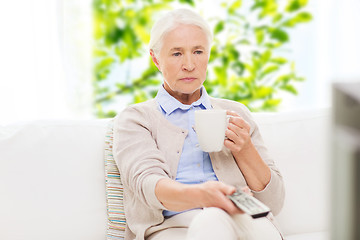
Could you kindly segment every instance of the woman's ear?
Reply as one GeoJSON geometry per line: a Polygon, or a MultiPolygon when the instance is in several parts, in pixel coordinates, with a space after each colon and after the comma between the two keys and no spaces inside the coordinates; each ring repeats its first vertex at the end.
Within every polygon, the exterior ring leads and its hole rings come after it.
{"type": "Polygon", "coordinates": [[[156,66],[159,70],[161,73],[161,71],[158,58],[156,56],[153,50],[151,48],[150,53],[152,60],[156,66]]]}

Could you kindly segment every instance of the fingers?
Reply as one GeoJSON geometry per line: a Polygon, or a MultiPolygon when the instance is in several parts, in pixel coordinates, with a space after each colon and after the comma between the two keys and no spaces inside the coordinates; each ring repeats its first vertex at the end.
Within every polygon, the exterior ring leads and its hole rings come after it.
{"type": "Polygon", "coordinates": [[[250,135],[247,131],[242,129],[237,126],[229,124],[228,128],[225,133],[225,134],[227,138],[224,142],[225,147],[229,148],[231,151],[236,152],[240,152],[243,148],[247,146],[250,141],[250,135]]]}
{"type": "MultiPolygon", "coordinates": [[[[200,185],[203,198],[201,206],[204,207],[216,207],[221,209],[225,211],[230,215],[239,214],[245,213],[235,205],[227,196],[232,194],[236,191],[236,187],[217,181],[208,181],[200,185]]],[[[241,189],[245,192],[252,195],[250,188],[246,186],[241,189]]]]}
{"type": "Polygon", "coordinates": [[[231,215],[238,214],[243,214],[244,212],[239,208],[230,200],[229,201],[229,205],[227,209],[224,209],[227,213],[231,215]]]}
{"type": "MultiPolygon", "coordinates": [[[[235,214],[243,214],[244,212],[240,209],[237,207],[236,206],[236,205],[232,203],[233,207],[229,207],[228,211],[227,211],[230,215],[235,214]],[[233,208],[234,207],[236,208],[233,208]]],[[[251,196],[253,196],[254,195],[250,188],[247,186],[245,186],[241,188],[242,191],[251,196]]]]}
{"type": "MultiPolygon", "coordinates": [[[[243,130],[243,128],[237,125],[232,122],[229,122],[228,126],[227,127],[228,134],[231,135],[231,134],[235,136],[236,136],[240,135],[243,130]]],[[[228,137],[230,137],[229,135],[228,137]]]]}
{"type": "Polygon", "coordinates": [[[253,196],[254,195],[250,188],[247,186],[243,187],[242,186],[241,190],[251,196],[253,196]]]}
{"type": "Polygon", "coordinates": [[[223,189],[223,193],[226,195],[230,195],[234,193],[236,190],[236,188],[234,186],[223,184],[224,185],[223,189]]]}
{"type": "Polygon", "coordinates": [[[227,111],[227,115],[229,115],[230,116],[229,121],[229,125],[234,125],[241,129],[245,129],[249,134],[250,130],[250,126],[248,122],[244,120],[241,116],[236,113],[232,111],[227,111]]]}
{"type": "Polygon", "coordinates": [[[237,138],[246,138],[248,134],[247,130],[244,130],[244,128],[242,128],[232,123],[229,123],[228,127],[225,133],[228,138],[235,142],[236,142],[237,138]]]}
{"type": "Polygon", "coordinates": [[[239,116],[236,112],[227,110],[227,115],[234,116],[236,117],[239,116]]]}
{"type": "Polygon", "coordinates": [[[229,121],[229,123],[226,131],[225,134],[227,138],[224,142],[224,145],[234,153],[240,152],[243,149],[247,146],[250,141],[251,136],[250,135],[250,126],[241,116],[236,113],[232,111],[227,111],[228,116],[230,116],[229,121]]]}
{"type": "Polygon", "coordinates": [[[233,203],[227,196],[233,194],[236,190],[235,186],[228,185],[224,183],[216,181],[210,181],[202,184],[202,189],[205,190],[205,193],[202,206],[205,207],[217,207],[222,209],[230,214],[235,214],[242,213],[242,211],[236,207],[233,203]]]}
{"type": "Polygon", "coordinates": [[[233,194],[236,190],[236,188],[232,186],[227,185],[223,184],[225,185],[224,192],[224,194],[226,190],[226,194],[223,197],[221,207],[219,208],[221,208],[229,214],[232,215],[236,214],[240,214],[244,212],[236,206],[227,196],[233,194]]]}

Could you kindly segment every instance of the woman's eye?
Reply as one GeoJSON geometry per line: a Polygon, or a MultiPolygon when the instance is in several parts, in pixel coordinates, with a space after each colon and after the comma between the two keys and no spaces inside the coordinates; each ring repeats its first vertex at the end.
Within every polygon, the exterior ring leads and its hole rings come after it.
{"type": "Polygon", "coordinates": [[[197,50],[196,52],[195,50],[195,54],[202,54],[204,52],[200,50],[197,50]]]}
{"type": "Polygon", "coordinates": [[[173,56],[180,56],[182,54],[179,52],[175,52],[177,53],[173,53],[173,56]]]}

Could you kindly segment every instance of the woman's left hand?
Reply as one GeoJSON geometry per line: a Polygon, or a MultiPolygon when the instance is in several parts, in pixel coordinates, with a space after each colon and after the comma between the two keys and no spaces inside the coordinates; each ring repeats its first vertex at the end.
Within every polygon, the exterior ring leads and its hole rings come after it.
{"type": "Polygon", "coordinates": [[[243,150],[247,148],[251,145],[250,126],[243,118],[236,113],[231,111],[227,111],[227,115],[229,115],[230,116],[228,126],[226,131],[225,134],[227,138],[224,142],[225,147],[226,147],[231,150],[232,153],[235,154],[239,153],[243,150]]]}

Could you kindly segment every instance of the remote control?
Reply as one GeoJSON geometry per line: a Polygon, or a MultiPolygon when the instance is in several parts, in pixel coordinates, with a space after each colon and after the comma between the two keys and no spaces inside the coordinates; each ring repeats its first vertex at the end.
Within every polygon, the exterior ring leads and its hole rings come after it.
{"type": "Polygon", "coordinates": [[[253,218],[258,218],[267,216],[270,211],[269,207],[268,207],[264,204],[254,197],[247,194],[240,190],[238,190],[233,194],[228,196],[233,202],[235,205],[253,218]]]}

